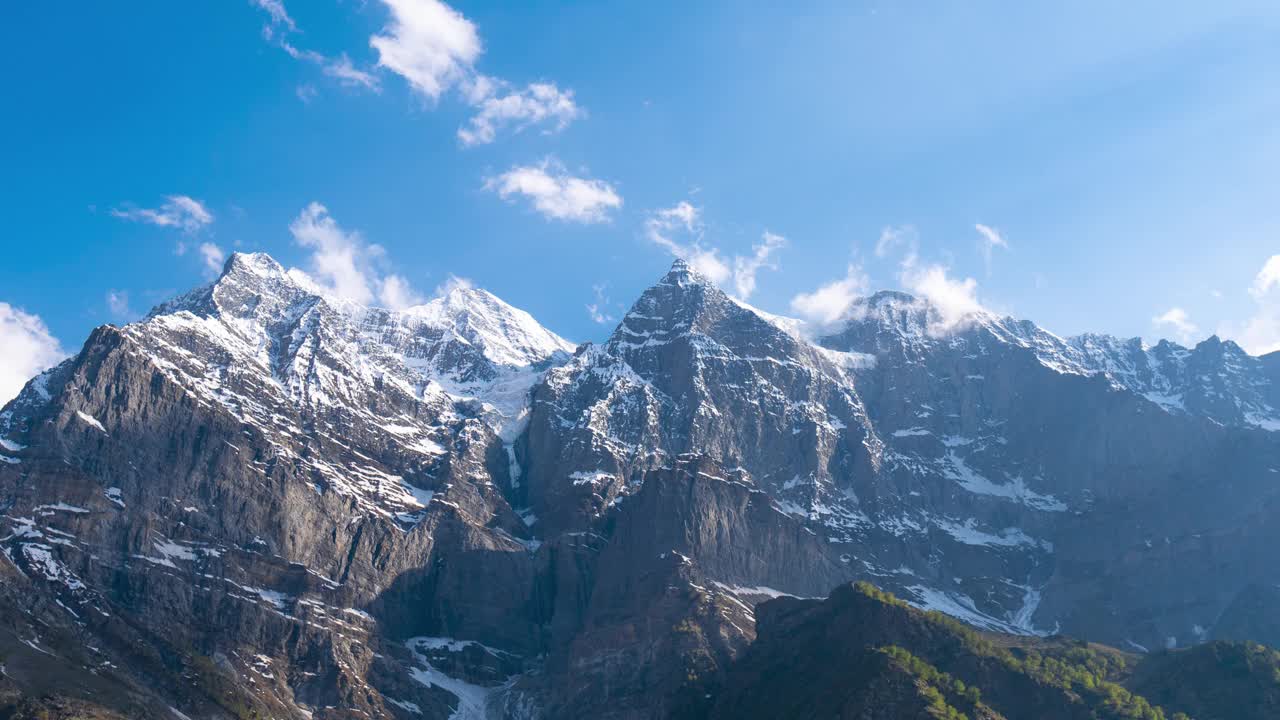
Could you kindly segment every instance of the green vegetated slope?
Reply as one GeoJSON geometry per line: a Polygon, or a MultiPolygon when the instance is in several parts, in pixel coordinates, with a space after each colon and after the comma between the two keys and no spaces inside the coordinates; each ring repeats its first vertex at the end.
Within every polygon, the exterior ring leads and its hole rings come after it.
{"type": "Polygon", "coordinates": [[[729,670],[722,681],[688,703],[689,717],[728,718],[777,717],[950,720],[969,719],[1114,720],[1257,720],[1280,717],[1280,653],[1253,643],[1212,643],[1185,650],[1139,655],[1066,637],[1032,638],[979,632],[941,613],[921,611],[868,583],[841,586],[823,601],[780,598],[757,606],[758,639],[729,670]]]}

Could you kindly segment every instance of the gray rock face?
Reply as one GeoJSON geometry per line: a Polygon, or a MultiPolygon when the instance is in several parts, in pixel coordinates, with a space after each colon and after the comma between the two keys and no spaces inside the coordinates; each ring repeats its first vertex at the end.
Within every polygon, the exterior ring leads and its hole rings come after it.
{"type": "Polygon", "coordinates": [[[1274,627],[1270,549],[1280,537],[1273,507],[1280,467],[1280,362],[1213,339],[1191,349],[1095,336],[1061,339],[1024,321],[981,315],[952,319],[910,296],[885,292],[862,301],[838,333],[814,341],[795,325],[734,300],[680,262],[638,300],[606,343],[576,348],[485,291],[459,287],[425,305],[396,312],[337,301],[265,256],[237,254],[216,282],[163,305],[138,324],[96,329],[77,356],[35,379],[0,414],[1,660],[9,681],[36,693],[58,676],[129,717],[248,717],[656,717],[688,708],[754,637],[753,602],[781,594],[820,596],[850,579],[866,579],[982,627],[1025,633],[1061,631],[1152,648],[1274,627]]]}
{"type": "MultiPolygon", "coordinates": [[[[47,585],[65,606],[69,623],[108,639],[119,617],[139,636],[130,640],[169,660],[155,669],[103,655],[128,681],[184,687],[167,676],[200,665],[245,695],[230,702],[215,688],[181,694],[170,701],[198,710],[248,708],[276,716],[302,710],[385,714],[391,699],[444,711],[460,697],[427,680],[435,665],[403,644],[408,637],[461,637],[502,646],[516,660],[500,665],[508,671],[543,642],[528,610],[537,567],[527,529],[497,487],[510,481],[510,460],[501,435],[519,415],[506,384],[531,383],[540,367],[562,360],[567,344],[481,291],[457,291],[437,304],[398,314],[345,306],[327,299],[265,257],[236,255],[218,283],[163,306],[140,324],[96,330],[79,356],[34,381],[0,418],[7,459],[0,473],[9,556],[18,572],[47,585]]],[[[486,696],[492,683],[468,686],[474,696],[486,696]]]]}
{"type": "Polygon", "coordinates": [[[874,476],[873,457],[877,442],[852,379],[852,370],[868,360],[864,356],[827,350],[806,342],[725,294],[678,261],[670,273],[641,297],[603,347],[584,346],[569,364],[552,370],[534,390],[531,419],[522,452],[527,458],[527,493],[542,526],[554,531],[599,517],[607,507],[633,492],[645,470],[669,465],[675,457],[687,452],[707,456],[734,472],[747,472],[753,485],[769,489],[784,510],[802,515],[815,511],[827,516],[829,527],[854,528],[861,520],[856,511],[856,479],[874,476]]]}

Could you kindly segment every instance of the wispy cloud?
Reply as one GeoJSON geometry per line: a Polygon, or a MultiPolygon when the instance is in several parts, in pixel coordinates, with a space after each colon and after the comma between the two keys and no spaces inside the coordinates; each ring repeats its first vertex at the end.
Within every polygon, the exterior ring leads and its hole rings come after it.
{"type": "Polygon", "coordinates": [[[776,252],[786,245],[786,239],[779,235],[767,231],[763,232],[761,242],[754,245],[752,254],[747,256],[735,256],[733,275],[735,289],[738,297],[744,300],[750,297],[756,289],[756,275],[762,268],[778,269],[775,257],[776,252]]]}
{"type": "MultiPolygon", "coordinates": [[[[899,261],[898,282],[902,288],[930,306],[934,312],[926,331],[936,336],[946,335],[969,326],[976,315],[988,312],[978,298],[978,281],[971,277],[954,278],[948,265],[937,263],[923,263],[920,258],[919,235],[913,226],[904,225],[883,228],[875,246],[875,254],[879,259],[902,253],[899,261]]],[[[993,247],[1007,247],[1007,243],[996,229],[977,223],[974,228],[980,233],[984,256],[988,257],[993,247]]]]}
{"type": "Polygon", "coordinates": [[[112,289],[107,292],[105,299],[110,316],[117,321],[126,322],[134,318],[134,313],[130,305],[129,293],[126,291],[121,291],[112,289]]]}
{"type": "Polygon", "coordinates": [[[990,275],[994,248],[1008,249],[1008,243],[998,230],[985,224],[978,223],[974,226],[981,237],[979,246],[983,257],[987,274],[990,275]]]}
{"type": "Polygon", "coordinates": [[[1178,341],[1185,345],[1191,341],[1198,328],[1190,319],[1188,313],[1180,307],[1173,307],[1152,319],[1153,325],[1158,329],[1167,329],[1172,331],[1178,341]]]}
{"type": "Polygon", "coordinates": [[[928,302],[937,313],[937,317],[930,324],[927,331],[935,335],[945,335],[968,326],[976,316],[987,311],[978,299],[978,283],[972,276],[961,279],[951,277],[949,267],[939,264],[920,265],[915,255],[909,255],[901,264],[899,280],[903,288],[928,302]]]}
{"type": "Polygon", "coordinates": [[[651,211],[645,222],[645,235],[652,242],[666,249],[671,255],[685,260],[696,271],[722,287],[732,276],[731,268],[721,257],[717,248],[703,246],[703,226],[700,209],[687,201],[682,201],[671,207],[651,211]]]}
{"type": "Polygon", "coordinates": [[[909,254],[914,254],[917,250],[918,237],[915,228],[906,224],[902,226],[887,226],[882,229],[875,246],[874,253],[878,258],[884,258],[897,251],[898,248],[905,248],[909,254]]]}
{"type": "Polygon", "coordinates": [[[112,216],[128,221],[144,223],[162,227],[171,227],[186,233],[194,233],[214,222],[214,216],[202,202],[185,195],[166,196],[165,203],[158,208],[142,208],[129,206],[109,210],[112,216]]]}
{"type": "MultiPolygon", "coordinates": [[[[268,15],[262,30],[263,38],[297,60],[319,66],[324,74],[344,86],[381,92],[380,69],[403,79],[413,93],[431,105],[437,104],[446,93],[456,90],[459,98],[476,110],[468,122],[456,131],[461,146],[470,147],[494,142],[503,130],[518,132],[535,125],[544,125],[547,132],[557,132],[585,114],[571,92],[550,81],[533,82],[523,86],[479,72],[475,66],[484,50],[477,26],[459,11],[441,0],[379,0],[389,15],[383,27],[369,38],[369,46],[377,54],[376,68],[364,69],[345,52],[332,56],[296,45],[293,39],[300,29],[281,0],[250,0],[268,15]]],[[[296,90],[299,98],[308,103],[318,93],[313,86],[305,85],[296,90]]]]}
{"type": "MultiPolygon", "coordinates": [[[[315,50],[300,48],[291,41],[290,36],[298,31],[298,26],[288,12],[282,0],[251,0],[252,4],[267,13],[269,19],[262,29],[264,39],[277,46],[292,58],[319,66],[324,74],[335,79],[343,86],[363,88],[377,93],[380,89],[380,82],[374,74],[357,68],[345,52],[335,57],[329,57],[315,50]]],[[[297,89],[298,97],[308,103],[317,93],[315,86],[306,85],[297,89]]]]}
{"type": "MultiPolygon", "coordinates": [[[[475,103],[477,111],[466,126],[459,128],[457,134],[461,143],[466,147],[493,142],[500,130],[509,127],[516,132],[538,123],[549,123],[553,126],[548,132],[561,130],[584,113],[576,103],[571,90],[562,90],[552,83],[533,83],[521,90],[483,90],[475,103]]],[[[498,81],[494,81],[496,86],[506,85],[498,81]]]]}
{"type": "Polygon", "coordinates": [[[537,212],[550,219],[587,224],[608,222],[610,211],[621,207],[624,201],[612,185],[604,181],[570,175],[555,159],[549,158],[538,165],[514,167],[498,176],[486,179],[484,186],[506,200],[519,196],[529,200],[537,212]]]}
{"type": "Polygon", "coordinates": [[[593,286],[593,293],[594,301],[586,305],[587,311],[592,321],[598,324],[606,324],[611,323],[616,319],[607,310],[609,300],[605,293],[606,286],[603,284],[597,284],[593,286]]]}
{"type": "Polygon", "coordinates": [[[323,71],[325,75],[335,78],[342,84],[347,86],[360,87],[377,92],[380,86],[378,79],[372,74],[355,67],[346,53],[342,53],[338,58],[326,61],[323,65],[323,71]]]}
{"type": "Polygon", "coordinates": [[[1268,258],[1256,275],[1248,291],[1255,304],[1252,315],[1239,327],[1226,326],[1220,331],[1223,335],[1232,337],[1251,354],[1260,355],[1280,350],[1280,253],[1268,258]]]}
{"type": "Polygon", "coordinates": [[[379,301],[383,306],[393,309],[402,309],[423,303],[423,299],[410,285],[406,279],[398,275],[390,274],[375,282],[379,287],[379,301]]]}
{"type": "Polygon", "coordinates": [[[282,0],[251,0],[252,4],[268,13],[272,24],[283,27],[289,30],[296,30],[296,24],[285,8],[282,0]]]}
{"type": "Polygon", "coordinates": [[[51,333],[42,319],[4,302],[0,302],[0,346],[5,349],[0,355],[0,406],[17,395],[25,383],[33,376],[62,360],[66,355],[59,342],[51,333]]]}
{"type": "Polygon", "coordinates": [[[686,261],[692,269],[745,301],[756,291],[758,272],[762,269],[777,269],[776,253],[788,243],[784,237],[766,230],[762,234],[760,242],[753,245],[751,255],[722,256],[721,249],[704,244],[704,228],[701,209],[687,201],[682,201],[673,206],[651,211],[645,221],[644,231],[647,238],[673,255],[686,261]]]}
{"type": "Polygon", "coordinates": [[[1270,296],[1273,290],[1280,286],[1280,255],[1272,255],[1264,264],[1262,268],[1257,274],[1249,290],[1250,294],[1257,300],[1263,300],[1270,296]]]}
{"type": "Polygon", "coordinates": [[[575,101],[573,93],[547,81],[530,83],[522,88],[502,79],[482,74],[474,66],[484,49],[475,24],[449,5],[438,0],[381,0],[391,13],[390,22],[369,41],[379,56],[378,65],[404,78],[414,92],[430,103],[437,103],[446,92],[457,87],[463,100],[477,110],[471,119],[456,132],[463,147],[492,143],[505,128],[517,132],[534,125],[549,125],[548,132],[558,131],[585,114],[575,101]]]}
{"type": "Polygon", "coordinates": [[[216,244],[209,242],[205,242],[200,245],[198,250],[204,265],[205,274],[209,277],[215,277],[221,273],[226,257],[224,250],[216,244]]]}
{"type": "Polygon", "coordinates": [[[367,243],[358,232],[345,230],[329,215],[326,206],[312,201],[292,222],[289,229],[297,244],[312,251],[309,261],[309,272],[315,282],[335,296],[364,305],[370,305],[376,302],[393,309],[401,309],[417,302],[419,298],[402,276],[382,272],[380,265],[384,262],[385,251],[380,245],[367,243]]]}

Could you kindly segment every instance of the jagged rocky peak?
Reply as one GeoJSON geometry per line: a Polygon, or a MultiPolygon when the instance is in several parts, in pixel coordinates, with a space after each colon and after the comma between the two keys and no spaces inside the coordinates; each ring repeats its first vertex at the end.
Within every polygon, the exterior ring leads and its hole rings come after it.
{"type": "Polygon", "coordinates": [[[219,277],[214,281],[159,304],[150,311],[145,320],[186,311],[201,317],[219,316],[248,318],[255,317],[269,319],[283,314],[287,305],[305,298],[318,301],[322,291],[302,272],[285,268],[265,253],[250,253],[234,252],[227,260],[219,277]]]}
{"type": "Polygon", "coordinates": [[[583,352],[571,363],[551,372],[535,392],[525,453],[537,459],[526,464],[530,501],[547,528],[582,522],[580,514],[594,518],[618,498],[634,491],[645,470],[665,466],[672,457],[688,451],[703,454],[727,467],[744,469],[758,486],[785,493],[798,514],[810,508],[853,504],[852,493],[844,492],[858,465],[870,462],[863,440],[868,433],[865,409],[846,369],[860,358],[819,348],[787,328],[780,320],[736,300],[683,261],[676,261],[669,272],[641,295],[603,347],[583,352]]]}
{"type": "Polygon", "coordinates": [[[724,355],[723,349],[741,358],[788,357],[811,351],[808,343],[800,339],[793,322],[756,309],[732,297],[682,259],[676,259],[666,275],[644,292],[622,319],[605,346],[607,351],[624,358],[643,374],[656,355],[664,354],[669,346],[677,343],[700,355],[724,355]]]}
{"type": "Polygon", "coordinates": [[[642,294],[623,318],[607,343],[611,350],[624,350],[630,347],[653,346],[667,342],[673,337],[686,335],[710,298],[713,302],[721,299],[722,294],[709,279],[697,272],[682,259],[676,259],[667,274],[642,294]]]}
{"type": "MultiPolygon", "coordinates": [[[[913,366],[924,360],[947,358],[946,367],[957,367],[958,361],[1024,355],[1056,374],[1103,377],[1115,391],[1128,391],[1144,397],[1168,412],[1197,414],[1221,423],[1259,427],[1270,430],[1280,430],[1280,389],[1267,362],[1249,355],[1235,343],[1212,336],[1189,349],[1165,339],[1150,347],[1137,337],[1123,338],[1093,332],[1063,338],[1025,319],[1002,316],[980,309],[960,314],[945,312],[927,299],[892,291],[883,291],[857,301],[848,312],[840,329],[817,339],[818,344],[832,349],[876,355],[883,366],[913,366]]],[[[970,362],[969,376],[982,377],[986,372],[970,362]]]]}
{"type": "Polygon", "coordinates": [[[446,290],[426,303],[399,309],[365,306],[342,297],[321,286],[303,271],[286,268],[265,253],[232,253],[217,281],[157,307],[150,315],[155,316],[186,310],[198,315],[250,319],[266,325],[293,319],[299,312],[323,304],[327,312],[338,313],[360,325],[370,339],[394,342],[396,334],[430,334],[451,339],[469,346],[495,366],[520,367],[545,363],[556,356],[570,354],[576,346],[542,326],[529,313],[514,307],[489,292],[456,279],[450,281],[446,290]],[[384,330],[393,325],[403,331],[379,338],[371,331],[384,330]]]}
{"type": "MultiPolygon", "coordinates": [[[[150,318],[188,311],[198,316],[248,321],[265,329],[295,331],[303,318],[312,313],[332,326],[351,325],[352,339],[364,351],[382,350],[411,360],[440,360],[452,365],[434,370],[457,371],[459,362],[482,365],[478,377],[491,380],[499,369],[527,368],[566,360],[576,346],[540,325],[533,317],[487,291],[453,279],[445,292],[425,303],[401,309],[366,306],[344,298],[319,285],[303,271],[286,268],[265,253],[234,253],[228,260],[220,277],[213,283],[161,305],[151,312],[150,318]]],[[[457,381],[468,374],[453,372],[457,381]]]]}

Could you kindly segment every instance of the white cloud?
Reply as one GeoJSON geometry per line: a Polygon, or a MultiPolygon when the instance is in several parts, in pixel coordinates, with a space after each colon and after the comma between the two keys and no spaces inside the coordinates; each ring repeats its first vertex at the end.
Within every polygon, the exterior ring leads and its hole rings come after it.
{"type": "Polygon", "coordinates": [[[701,224],[701,210],[687,201],[682,201],[670,208],[660,209],[652,213],[651,220],[662,226],[663,229],[670,229],[682,226],[687,231],[693,233],[699,231],[701,224]]]}
{"type": "Polygon", "coordinates": [[[1280,350],[1280,253],[1267,259],[1250,286],[1249,293],[1255,303],[1254,314],[1240,327],[1225,327],[1220,331],[1223,335],[1232,337],[1245,349],[1252,354],[1261,355],[1280,350]]]}
{"type": "Polygon", "coordinates": [[[25,383],[33,376],[62,360],[66,355],[57,339],[52,336],[42,319],[35,315],[29,314],[4,302],[0,302],[0,347],[5,349],[0,355],[0,406],[17,395],[25,383]]]}
{"type": "Polygon", "coordinates": [[[401,309],[421,304],[423,300],[411,287],[406,279],[398,275],[392,274],[383,278],[379,292],[379,300],[383,306],[394,309],[401,309]]]}
{"type": "Polygon", "coordinates": [[[615,318],[607,312],[609,301],[604,292],[605,288],[605,284],[598,284],[593,286],[594,302],[585,306],[593,322],[600,324],[605,324],[613,322],[615,318]]]}
{"type": "Polygon", "coordinates": [[[777,263],[771,260],[771,256],[787,244],[785,238],[765,230],[761,242],[753,246],[753,254],[749,256],[738,256],[734,258],[734,268],[733,272],[734,286],[740,299],[745,300],[754,292],[756,285],[756,273],[763,268],[777,269],[777,263]]]}
{"type": "Polygon", "coordinates": [[[315,86],[309,83],[304,83],[296,87],[295,93],[301,101],[308,104],[318,96],[318,91],[315,86]]]}
{"type": "Polygon", "coordinates": [[[695,271],[722,286],[731,278],[732,272],[729,265],[721,259],[717,248],[703,248],[702,243],[703,226],[701,219],[701,210],[687,201],[682,201],[671,207],[653,211],[645,221],[645,232],[648,239],[664,248],[674,256],[685,260],[695,271]],[[675,239],[677,235],[686,235],[690,238],[688,242],[681,242],[675,239]]]}
{"type": "Polygon", "coordinates": [[[112,289],[108,291],[105,298],[109,312],[113,318],[119,321],[128,321],[135,315],[129,304],[129,293],[126,291],[120,291],[112,289]]]}
{"type": "Polygon", "coordinates": [[[994,249],[998,247],[1004,249],[1008,249],[1007,241],[1003,237],[995,228],[977,222],[974,227],[982,237],[980,243],[980,247],[987,273],[990,274],[993,254],[994,249]]]}
{"type": "Polygon", "coordinates": [[[500,94],[493,88],[501,82],[494,82],[479,90],[476,106],[479,110],[471,119],[468,126],[459,128],[457,135],[463,146],[471,146],[493,142],[499,130],[509,126],[517,132],[531,125],[549,121],[553,122],[555,131],[562,130],[573,120],[581,116],[582,112],[575,102],[572,91],[563,91],[552,83],[532,83],[522,90],[500,94]]]}
{"type": "Polygon", "coordinates": [[[130,320],[134,317],[134,313],[129,303],[129,293],[126,291],[120,291],[112,289],[108,291],[105,297],[108,310],[112,317],[118,321],[122,321],[126,322],[130,320]]]}
{"type": "Polygon", "coordinates": [[[475,287],[474,283],[471,279],[451,274],[433,290],[433,297],[443,297],[455,290],[469,290],[475,287]]]}
{"type": "Polygon", "coordinates": [[[222,248],[215,244],[210,242],[205,242],[200,245],[198,250],[203,262],[206,275],[214,277],[221,273],[226,257],[225,253],[222,248]]]}
{"type": "Polygon", "coordinates": [[[547,218],[582,223],[599,223],[609,221],[609,211],[621,207],[624,202],[613,186],[600,180],[576,177],[569,174],[554,159],[549,159],[536,166],[517,166],[498,176],[486,179],[484,188],[496,192],[505,200],[517,195],[524,196],[532,202],[535,209],[547,218]]]}
{"type": "Polygon", "coordinates": [[[936,311],[938,315],[927,330],[933,335],[943,335],[966,326],[975,315],[987,312],[977,298],[977,281],[970,277],[960,280],[949,277],[947,267],[937,264],[920,267],[912,255],[903,262],[899,280],[903,287],[918,297],[927,301],[936,311]]]}
{"type": "Polygon", "coordinates": [[[366,269],[369,263],[365,243],[357,232],[347,233],[329,216],[326,207],[316,202],[311,202],[290,225],[290,231],[298,245],[314,250],[311,259],[311,271],[314,277],[338,296],[362,304],[370,304],[375,297],[366,269]]]}
{"type": "Polygon", "coordinates": [[[569,123],[583,115],[570,90],[563,90],[552,82],[534,82],[519,90],[503,79],[487,76],[476,71],[475,64],[484,50],[476,25],[455,9],[440,0],[381,0],[391,13],[391,19],[381,32],[370,39],[370,44],[379,54],[378,64],[404,78],[412,89],[427,101],[435,103],[450,89],[457,88],[466,102],[476,108],[476,114],[456,132],[460,142],[466,147],[494,142],[501,129],[512,128],[516,133],[535,124],[550,123],[552,132],[564,129],[569,123]]]}
{"type": "MultiPolygon", "coordinates": [[[[551,82],[533,82],[520,89],[505,80],[480,74],[474,66],[484,50],[476,25],[454,8],[439,0],[380,0],[390,15],[384,26],[368,40],[378,56],[377,65],[405,79],[412,91],[433,105],[448,91],[457,89],[462,99],[477,110],[468,123],[456,132],[463,147],[492,143],[500,131],[509,127],[517,132],[535,124],[550,124],[549,132],[559,131],[584,114],[569,90],[563,90],[551,82]]],[[[333,57],[294,45],[289,37],[299,29],[281,0],[250,0],[268,14],[268,21],[261,30],[264,38],[295,59],[320,66],[323,73],[345,86],[380,92],[381,84],[378,74],[357,67],[345,51],[333,57]]],[[[307,103],[317,94],[314,87],[304,86],[295,91],[307,103]]]]}
{"type": "Polygon", "coordinates": [[[377,92],[380,88],[380,84],[377,78],[372,74],[356,68],[346,53],[342,53],[337,59],[326,61],[323,70],[325,74],[338,80],[344,85],[369,89],[377,92]]]}
{"type": "Polygon", "coordinates": [[[201,202],[185,195],[172,195],[166,197],[166,202],[156,209],[131,207],[111,209],[110,213],[115,217],[133,222],[140,222],[163,227],[172,227],[187,233],[193,233],[214,222],[214,216],[201,202]]]}
{"type": "MultiPolygon", "coordinates": [[[[251,0],[252,4],[267,12],[270,21],[261,29],[264,39],[278,46],[293,59],[307,62],[320,66],[325,75],[336,79],[341,84],[348,87],[358,87],[378,92],[380,88],[379,80],[375,75],[356,67],[345,52],[332,59],[313,50],[299,48],[288,39],[288,35],[297,31],[297,25],[287,11],[282,0],[251,0]]],[[[308,103],[318,93],[313,85],[302,85],[296,91],[298,97],[308,103]]]]}
{"type": "Polygon", "coordinates": [[[849,309],[858,298],[867,294],[870,284],[868,278],[858,265],[850,264],[847,268],[845,277],[823,285],[809,293],[800,293],[791,300],[791,310],[807,321],[821,328],[831,326],[844,317],[849,309]]]}
{"type": "Polygon", "coordinates": [[[298,245],[312,250],[309,272],[315,281],[333,295],[364,305],[374,304],[375,299],[391,309],[401,309],[418,302],[418,297],[403,277],[396,275],[384,275],[378,268],[386,252],[380,245],[366,243],[359,232],[343,230],[328,213],[327,208],[318,202],[311,202],[290,225],[290,231],[298,245]]]}
{"type": "Polygon", "coordinates": [[[453,85],[466,79],[472,72],[472,65],[482,52],[482,46],[475,25],[448,5],[437,0],[381,0],[391,13],[390,21],[379,34],[370,38],[370,45],[379,52],[378,64],[402,76],[417,93],[434,102],[453,85]]]}
{"type": "Polygon", "coordinates": [[[746,300],[756,290],[756,274],[763,268],[776,269],[777,265],[773,258],[777,251],[786,245],[786,238],[764,230],[760,243],[754,244],[751,255],[722,256],[720,248],[705,245],[703,241],[704,227],[701,217],[701,209],[686,201],[682,201],[673,206],[651,211],[645,221],[644,231],[647,238],[673,255],[686,261],[692,269],[717,285],[728,290],[741,300],[746,300]]]}
{"type": "Polygon", "coordinates": [[[287,11],[282,0],[250,0],[253,5],[267,12],[273,25],[281,26],[289,30],[296,30],[296,24],[287,11]]]}
{"type": "Polygon", "coordinates": [[[1174,332],[1177,339],[1184,345],[1191,341],[1198,328],[1190,319],[1186,311],[1179,307],[1173,307],[1164,313],[1151,319],[1153,324],[1156,328],[1169,328],[1174,332]]]}
{"type": "Polygon", "coordinates": [[[874,253],[879,259],[887,256],[900,246],[906,246],[909,254],[914,254],[917,242],[917,235],[915,229],[910,226],[886,226],[882,230],[875,247],[874,253]]]}
{"type": "Polygon", "coordinates": [[[1260,300],[1266,298],[1274,287],[1280,286],[1280,255],[1273,255],[1265,262],[1263,267],[1257,274],[1249,291],[1254,298],[1260,300]]]}
{"type": "Polygon", "coordinates": [[[269,25],[263,29],[264,38],[270,42],[274,42],[287,54],[295,60],[301,60],[322,65],[328,61],[324,55],[315,51],[299,49],[295,46],[285,39],[277,39],[274,32],[269,25]]]}

